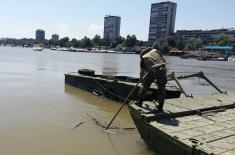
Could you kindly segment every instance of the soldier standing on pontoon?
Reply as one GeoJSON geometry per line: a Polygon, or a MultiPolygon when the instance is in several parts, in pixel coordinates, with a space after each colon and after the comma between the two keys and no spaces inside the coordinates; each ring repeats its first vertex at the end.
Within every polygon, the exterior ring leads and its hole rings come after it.
{"type": "Polygon", "coordinates": [[[161,52],[153,48],[147,48],[141,51],[140,59],[141,57],[140,64],[140,80],[143,80],[142,87],[139,92],[139,102],[137,102],[137,105],[141,107],[146,95],[146,92],[154,81],[155,80],[157,80],[158,92],[158,104],[159,102],[158,110],[162,112],[165,98],[165,86],[167,82],[166,74],[166,70],[165,65],[166,62],[161,53],[161,52]]]}

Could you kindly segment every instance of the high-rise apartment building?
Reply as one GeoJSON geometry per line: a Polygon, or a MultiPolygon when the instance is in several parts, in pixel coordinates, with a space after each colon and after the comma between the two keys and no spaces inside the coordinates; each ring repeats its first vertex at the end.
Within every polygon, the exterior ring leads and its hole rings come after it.
{"type": "Polygon", "coordinates": [[[52,37],[53,42],[54,41],[58,41],[59,39],[59,35],[57,34],[53,34],[52,37]]]}
{"type": "Polygon", "coordinates": [[[120,29],[121,21],[121,17],[117,16],[105,16],[104,19],[104,38],[108,38],[112,40],[119,36],[120,36],[120,29]]]}
{"type": "Polygon", "coordinates": [[[45,39],[45,31],[41,29],[37,29],[39,30],[36,30],[36,41],[44,41],[45,39]]]}
{"type": "Polygon", "coordinates": [[[167,1],[165,2],[155,3],[151,5],[151,12],[149,30],[149,39],[148,37],[149,44],[153,44],[155,41],[159,41],[161,39],[169,36],[173,34],[174,34],[175,22],[176,16],[176,12],[177,4],[172,2],[167,1]]]}

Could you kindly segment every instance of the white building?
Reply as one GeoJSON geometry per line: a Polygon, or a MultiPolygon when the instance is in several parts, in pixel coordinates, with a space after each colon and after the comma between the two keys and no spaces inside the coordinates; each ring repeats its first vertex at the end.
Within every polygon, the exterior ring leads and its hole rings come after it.
{"type": "Polygon", "coordinates": [[[104,19],[104,38],[108,38],[112,40],[119,36],[120,36],[120,29],[121,21],[121,17],[117,16],[105,16],[104,19]]]}
{"type": "Polygon", "coordinates": [[[177,4],[172,2],[166,1],[168,2],[165,2],[155,3],[151,5],[151,12],[149,30],[149,39],[148,37],[149,44],[151,44],[161,39],[169,36],[174,34],[175,22],[176,16],[176,12],[177,4]]]}

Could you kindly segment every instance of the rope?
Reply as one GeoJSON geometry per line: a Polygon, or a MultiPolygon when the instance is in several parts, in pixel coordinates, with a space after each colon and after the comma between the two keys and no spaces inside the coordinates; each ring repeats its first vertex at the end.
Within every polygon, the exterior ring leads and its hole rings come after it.
{"type": "MultiPolygon", "coordinates": [[[[87,116],[91,118],[96,124],[98,126],[103,127],[101,128],[106,128],[107,125],[105,124],[103,124],[95,118],[90,115],[87,113],[87,116]]],[[[113,129],[126,131],[129,130],[135,130],[135,128],[134,127],[122,128],[116,126],[112,126],[110,127],[109,128],[109,129],[113,129]]]]}
{"type": "MultiPolygon", "coordinates": [[[[78,124],[71,129],[74,130],[81,126],[81,125],[90,121],[96,122],[95,123],[96,125],[102,127],[102,128],[106,128],[107,124],[107,122],[105,123],[101,123],[101,121],[98,121],[98,120],[87,113],[87,116],[92,120],[84,121],[83,121],[78,124]]],[[[115,126],[111,126],[110,129],[114,129],[124,131],[134,130],[137,128],[131,127],[123,128],[115,126]]]]}

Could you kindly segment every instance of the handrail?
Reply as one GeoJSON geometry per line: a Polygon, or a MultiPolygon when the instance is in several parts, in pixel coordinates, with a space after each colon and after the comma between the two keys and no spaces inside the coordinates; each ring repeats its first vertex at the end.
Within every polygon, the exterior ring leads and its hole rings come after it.
{"type": "Polygon", "coordinates": [[[180,88],[186,97],[190,97],[189,96],[184,90],[182,86],[179,82],[179,79],[184,79],[188,78],[195,77],[201,78],[205,80],[214,88],[220,93],[222,94],[222,93],[226,94],[226,92],[224,92],[217,87],[202,71],[199,72],[194,74],[193,74],[181,76],[176,77],[174,72],[173,72],[167,76],[167,79],[168,81],[175,80],[177,84],[180,88]]]}
{"type": "Polygon", "coordinates": [[[173,72],[169,75],[167,76],[170,77],[174,79],[175,80],[177,84],[180,88],[183,94],[187,97],[192,97],[192,94],[191,96],[186,93],[186,92],[180,83],[177,77],[176,77],[174,72],[173,72]]]}

